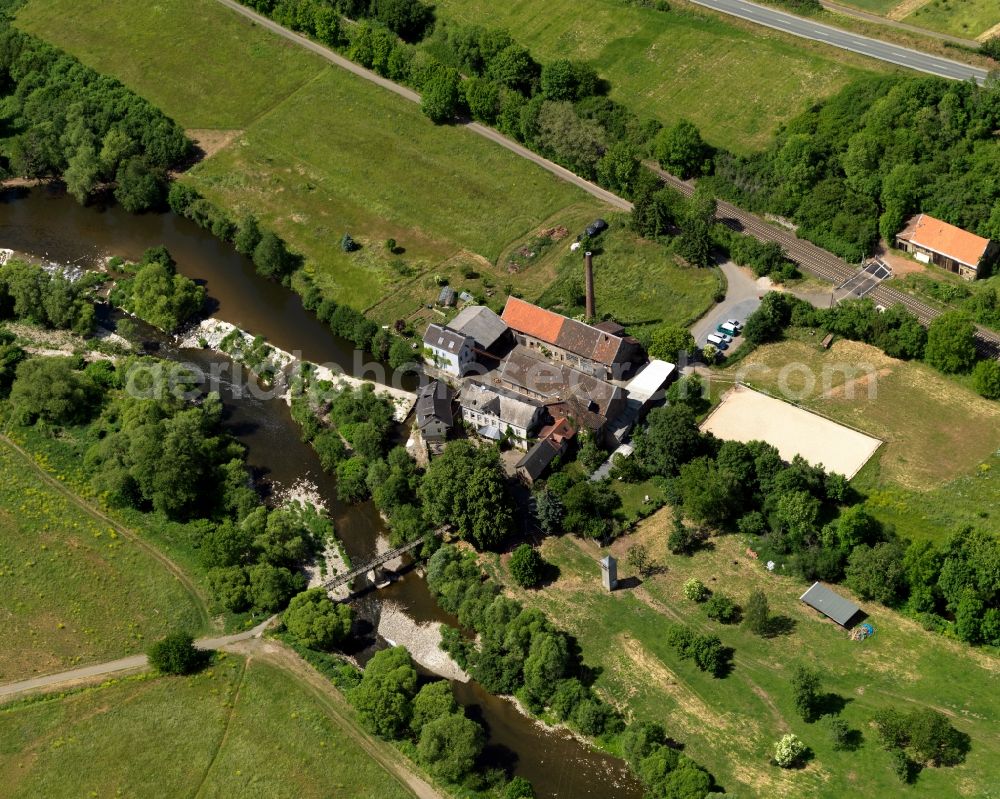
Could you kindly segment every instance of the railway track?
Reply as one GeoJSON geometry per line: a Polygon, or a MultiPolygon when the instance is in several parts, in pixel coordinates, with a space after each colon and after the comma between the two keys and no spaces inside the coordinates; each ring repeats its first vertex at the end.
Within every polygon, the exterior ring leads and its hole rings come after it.
{"type": "MultiPolygon", "coordinates": [[[[779,244],[789,258],[797,264],[802,271],[838,286],[856,274],[858,267],[848,263],[829,252],[796,236],[793,232],[768,223],[759,217],[724,201],[718,200],[716,216],[718,220],[735,231],[748,234],[760,240],[779,244]]],[[[882,283],[867,294],[874,302],[887,308],[900,303],[926,327],[943,312],[904,292],[892,288],[882,283]]],[[[1000,359],[1000,335],[977,324],[976,345],[982,355],[1000,359]]],[[[646,165],[668,185],[687,197],[694,193],[694,185],[664,171],[655,164],[647,161],[646,165]]]]}

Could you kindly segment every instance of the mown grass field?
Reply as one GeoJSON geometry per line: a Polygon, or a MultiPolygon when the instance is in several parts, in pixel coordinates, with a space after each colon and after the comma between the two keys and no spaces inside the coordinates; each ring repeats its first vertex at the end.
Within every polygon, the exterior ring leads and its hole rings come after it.
{"type": "Polygon", "coordinates": [[[205,627],[197,598],[149,553],[70,501],[65,495],[44,483],[30,462],[0,440],[0,582],[3,592],[0,615],[0,682],[68,669],[77,665],[103,661],[143,651],[152,640],[178,627],[198,634],[205,627]]]}
{"type": "Polygon", "coordinates": [[[471,253],[483,268],[493,263],[507,244],[546,224],[562,223],[561,209],[580,205],[592,216],[600,213],[601,204],[507,151],[460,128],[436,127],[423,117],[417,106],[339,70],[329,69],[263,118],[231,147],[194,168],[184,179],[227,208],[251,208],[306,255],[308,267],[321,287],[363,309],[381,300],[404,278],[390,265],[397,257],[385,250],[384,241],[393,237],[406,252],[399,256],[409,268],[424,273],[462,253],[471,253]],[[346,231],[364,244],[359,252],[346,254],[338,244],[346,231]]]}
{"type": "Polygon", "coordinates": [[[853,7],[876,14],[887,15],[894,8],[900,4],[900,0],[843,0],[842,5],[853,7]]]}
{"type": "Polygon", "coordinates": [[[587,664],[600,669],[595,688],[632,718],[662,722],[688,755],[707,766],[729,793],[740,796],[839,799],[843,797],[987,797],[1000,779],[1000,695],[995,691],[1000,659],[925,631],[908,619],[872,603],[862,604],[877,632],[866,642],[852,642],[842,630],[797,601],[805,584],[767,572],[759,562],[747,556],[734,536],[714,540],[715,549],[687,558],[668,554],[665,544],[670,530],[670,511],[664,509],[640,525],[638,532],[615,543],[611,551],[619,557],[620,578],[632,578],[624,557],[630,545],[642,541],[664,571],[635,587],[608,594],[601,589],[598,562],[603,553],[593,544],[566,537],[545,540],[542,554],[561,569],[558,581],[540,591],[514,591],[525,603],[545,609],[558,624],[578,637],[587,664]],[[891,770],[889,755],[879,747],[869,721],[874,711],[890,705],[904,709],[926,705],[945,713],[956,728],[972,737],[966,762],[953,768],[924,768],[914,786],[903,787],[891,770]],[[708,619],[700,607],[684,599],[681,586],[691,576],[743,603],[754,587],[766,591],[772,612],[791,619],[791,633],[764,640],[736,626],[724,626],[708,619]],[[823,690],[843,698],[842,717],[863,740],[857,751],[834,751],[822,722],[805,724],[795,711],[789,679],[796,664],[818,667],[825,675],[823,690]],[[736,652],[732,671],[725,679],[713,679],[678,657],[666,641],[666,626],[681,621],[703,633],[716,635],[736,652]],[[799,736],[815,754],[803,769],[784,770],[770,764],[774,742],[789,730],[799,736]]]}
{"type": "Polygon", "coordinates": [[[854,478],[854,484],[867,494],[873,511],[905,537],[942,540],[964,524],[982,525],[984,519],[1000,519],[1000,413],[1000,404],[981,398],[961,382],[944,377],[926,365],[890,359],[876,348],[854,342],[836,341],[830,351],[823,351],[807,332],[799,338],[759,348],[736,365],[720,373],[726,380],[739,379],[778,396],[787,396],[806,407],[886,441],[873,460],[854,478]]]}
{"type": "Polygon", "coordinates": [[[668,124],[685,117],[697,125],[708,142],[740,154],[764,148],[779,125],[802,111],[811,103],[833,93],[865,70],[883,69],[875,62],[756,26],[746,26],[704,12],[675,7],[668,13],[611,0],[518,0],[497,4],[474,0],[440,0],[435,4],[442,18],[506,28],[539,59],[544,61],[560,57],[587,60],[611,83],[611,96],[631,107],[639,116],[655,118],[668,124]]]}
{"type": "Polygon", "coordinates": [[[229,145],[181,178],[227,208],[234,219],[251,210],[305,256],[307,270],[333,298],[365,309],[394,294],[403,308],[375,315],[388,322],[412,312],[427,301],[423,287],[412,278],[446,272],[459,262],[473,262],[486,271],[505,248],[543,225],[574,224],[603,210],[602,204],[513,154],[462,129],[433,126],[416,105],[327,64],[324,60],[253,26],[213,0],[172,0],[154,5],[123,2],[78,4],[73,0],[30,0],[18,24],[119,78],[187,126],[242,129],[229,145]],[[364,247],[351,255],[341,251],[340,239],[347,231],[364,247]],[[384,245],[392,237],[405,252],[392,255],[384,245]],[[132,54],[142,53],[138,66],[132,54]]]}
{"type": "Polygon", "coordinates": [[[17,25],[66,50],[94,69],[114,76],[188,128],[242,129],[322,71],[325,65],[293,44],[268,33],[243,18],[221,8],[215,1],[159,0],[155,3],[138,3],[133,0],[44,0],[27,4],[18,16],[17,25]]]}
{"type": "Polygon", "coordinates": [[[974,39],[995,26],[1000,25],[1000,7],[995,0],[930,0],[905,18],[905,22],[967,38],[974,39]]]}
{"type": "Polygon", "coordinates": [[[165,796],[355,797],[359,799],[401,799],[412,796],[349,737],[310,691],[279,668],[260,661],[225,655],[212,668],[194,677],[127,680],[105,687],[0,710],[0,780],[6,797],[165,796]]]}

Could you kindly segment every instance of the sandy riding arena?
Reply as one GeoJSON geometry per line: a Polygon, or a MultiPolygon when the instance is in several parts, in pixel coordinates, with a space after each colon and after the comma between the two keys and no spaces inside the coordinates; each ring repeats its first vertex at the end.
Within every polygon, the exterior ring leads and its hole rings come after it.
{"type": "Polygon", "coordinates": [[[824,466],[827,471],[840,473],[849,478],[853,477],[871,457],[882,443],[879,439],[871,437],[798,407],[742,386],[738,386],[725,395],[719,405],[701,425],[702,431],[712,433],[720,439],[741,441],[762,440],[776,447],[783,459],[790,462],[795,455],[800,455],[811,464],[824,466]]]}

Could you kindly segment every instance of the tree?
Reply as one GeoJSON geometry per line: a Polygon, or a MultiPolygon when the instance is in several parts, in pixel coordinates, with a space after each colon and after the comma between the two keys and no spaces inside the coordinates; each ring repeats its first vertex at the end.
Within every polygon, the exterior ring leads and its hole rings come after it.
{"type": "Polygon", "coordinates": [[[968,315],[960,311],[947,311],[934,319],[929,326],[924,357],[927,363],[942,372],[949,374],[967,372],[971,369],[977,357],[975,343],[975,325],[968,315]]]}
{"type": "Polygon", "coordinates": [[[290,272],[294,265],[293,260],[288,252],[284,241],[272,232],[268,231],[262,234],[253,251],[252,258],[257,272],[263,276],[271,278],[281,278],[290,272]]]}
{"type": "Polygon", "coordinates": [[[458,111],[462,96],[460,85],[460,77],[455,69],[444,67],[439,67],[422,87],[421,104],[421,110],[435,125],[453,121],[458,111]]]}
{"type": "Polygon", "coordinates": [[[783,736],[775,745],[774,759],[777,765],[783,768],[791,768],[799,764],[803,759],[807,751],[807,747],[798,737],[790,733],[783,736]]]}
{"type": "Polygon", "coordinates": [[[818,716],[821,698],[820,693],[821,682],[819,671],[798,664],[794,669],[791,680],[794,702],[797,710],[802,719],[807,722],[814,722],[818,716]]]}
{"type": "Polygon", "coordinates": [[[471,77],[463,82],[466,103],[473,118],[490,125],[495,124],[500,113],[501,101],[501,90],[498,84],[481,77],[471,77]]]}
{"type": "Polygon", "coordinates": [[[283,617],[285,625],[302,645],[310,649],[328,650],[339,644],[350,634],[353,618],[353,611],[349,605],[334,603],[323,588],[315,588],[303,592],[293,597],[283,617]]]}
{"type": "Polygon", "coordinates": [[[732,519],[740,511],[741,486],[735,475],[723,468],[719,467],[715,460],[701,456],[681,466],[677,483],[685,516],[695,522],[715,526],[721,525],[732,519]]]}
{"type": "Polygon", "coordinates": [[[358,455],[354,455],[348,459],[338,463],[336,468],[337,480],[337,492],[339,500],[349,503],[360,503],[369,497],[369,490],[367,485],[368,463],[364,458],[358,455]]]}
{"type": "Polygon", "coordinates": [[[511,43],[503,49],[490,58],[486,70],[486,76],[501,85],[527,96],[531,94],[532,85],[538,77],[540,69],[527,50],[516,43],[511,43]]]}
{"type": "Polygon", "coordinates": [[[234,245],[238,252],[246,256],[252,256],[261,240],[262,236],[257,219],[253,214],[246,214],[241,221],[238,226],[237,232],[234,238],[234,245]]]}
{"type": "Polygon", "coordinates": [[[228,609],[234,612],[242,612],[248,610],[251,605],[249,590],[247,570],[240,566],[212,568],[208,575],[214,596],[228,609]]]}
{"type": "Polygon", "coordinates": [[[793,303],[785,294],[772,291],[765,295],[759,308],[748,317],[743,332],[745,339],[755,345],[778,340],[791,320],[793,303]]]}
{"type": "Polygon", "coordinates": [[[194,641],[191,635],[179,632],[169,634],[162,639],[154,643],[148,650],[148,659],[153,668],[162,674],[183,675],[192,673],[200,668],[206,661],[207,653],[197,649],[194,645],[194,641]]]}
{"type": "Polygon", "coordinates": [[[406,647],[393,647],[376,653],[367,664],[361,682],[350,695],[350,700],[358,712],[359,718],[368,729],[381,737],[393,739],[398,739],[409,726],[412,718],[412,701],[416,691],[417,675],[406,647]]]}
{"type": "Polygon", "coordinates": [[[518,776],[513,778],[507,785],[503,793],[503,799],[535,799],[535,794],[532,785],[527,779],[518,776]]]}
{"type": "Polygon", "coordinates": [[[700,603],[705,602],[711,594],[710,590],[701,581],[696,578],[690,578],[683,584],[683,591],[684,595],[688,600],[700,603]]]}
{"type": "Polygon", "coordinates": [[[115,178],[117,186],[114,192],[115,199],[119,202],[124,210],[130,213],[136,213],[152,209],[160,205],[163,201],[165,193],[163,175],[148,164],[144,157],[131,157],[119,167],[115,178]]]}
{"type": "Polygon", "coordinates": [[[579,117],[571,103],[544,101],[538,110],[536,130],[532,138],[536,147],[574,171],[588,177],[595,176],[597,165],[605,151],[604,132],[595,121],[579,117]]]}
{"type": "Polygon", "coordinates": [[[483,729],[479,724],[460,713],[454,713],[431,721],[423,726],[417,748],[418,755],[434,775],[449,782],[457,783],[472,771],[485,745],[485,735],[483,729]]]}
{"type": "Polygon", "coordinates": [[[662,129],[654,140],[653,146],[655,155],[661,167],[685,179],[705,173],[710,167],[711,150],[702,139],[696,126],[686,120],[680,120],[671,127],[662,129]]]}
{"type": "Polygon", "coordinates": [[[428,523],[435,527],[445,524],[455,524],[461,536],[479,548],[496,548],[506,537],[512,524],[513,512],[499,458],[499,451],[492,447],[476,448],[464,440],[448,443],[443,453],[432,461],[421,482],[418,491],[428,523]]]}
{"type": "Polygon", "coordinates": [[[724,624],[729,624],[738,620],[739,610],[737,606],[731,598],[721,592],[716,592],[711,595],[705,604],[706,615],[710,618],[724,624]]]}
{"type": "Polygon", "coordinates": [[[918,762],[928,762],[935,766],[949,766],[958,764],[964,759],[966,746],[964,736],[952,727],[947,718],[939,712],[928,708],[921,708],[911,711],[908,718],[909,746],[918,762]]]}
{"type": "Polygon", "coordinates": [[[93,386],[84,374],[74,369],[75,363],[73,358],[45,357],[22,361],[16,366],[15,378],[10,395],[10,402],[15,416],[22,424],[31,424],[39,420],[53,424],[72,424],[85,420],[93,410],[94,398],[93,386]]]}
{"type": "Polygon", "coordinates": [[[834,751],[844,751],[852,748],[852,740],[853,736],[848,724],[842,719],[832,716],[828,716],[827,723],[828,735],[834,751]]]}
{"type": "Polygon", "coordinates": [[[68,192],[81,204],[85,203],[96,186],[100,171],[100,167],[94,147],[89,142],[80,146],[76,153],[69,161],[63,176],[68,192]]]}
{"type": "Polygon", "coordinates": [[[640,576],[645,577],[652,573],[654,566],[651,561],[647,547],[642,544],[632,544],[626,555],[626,561],[630,567],[634,569],[640,576]]]}
{"type": "Polygon", "coordinates": [[[658,358],[670,362],[675,363],[681,358],[694,351],[696,344],[693,335],[685,328],[669,323],[663,323],[652,332],[649,348],[649,355],[654,358],[658,358]]]}
{"type": "Polygon", "coordinates": [[[141,319],[166,332],[171,332],[201,310],[205,297],[205,289],[189,279],[174,272],[173,266],[154,261],[140,265],[134,278],[123,287],[125,294],[122,300],[123,305],[141,319]]]}
{"type": "Polygon", "coordinates": [[[411,723],[411,729],[418,738],[423,727],[428,723],[435,720],[455,713],[458,709],[451,686],[446,680],[435,680],[424,685],[413,699],[413,711],[411,723]]]}
{"type": "Polygon", "coordinates": [[[524,662],[524,686],[530,698],[542,708],[553,694],[559,681],[568,675],[571,662],[566,641],[562,634],[540,633],[532,637],[528,656],[524,662]]]}
{"type": "Polygon", "coordinates": [[[539,492],[535,497],[535,514],[542,531],[551,534],[561,532],[565,513],[565,507],[559,495],[547,489],[539,492]]]}
{"type": "Polygon", "coordinates": [[[630,196],[635,185],[641,166],[637,150],[631,143],[622,141],[613,143],[605,152],[598,163],[596,169],[599,182],[614,191],[630,196]]]}
{"type": "Polygon", "coordinates": [[[985,359],[976,364],[972,375],[974,388],[983,397],[994,400],[1000,400],[1000,362],[993,359],[985,359]]]}
{"type": "Polygon", "coordinates": [[[685,406],[669,406],[652,410],[648,415],[646,426],[638,431],[634,439],[635,456],[649,474],[671,477],[677,473],[681,465],[699,454],[703,446],[703,440],[694,414],[690,408],[685,406]]]}
{"type": "Polygon", "coordinates": [[[673,528],[668,538],[667,546],[673,554],[691,556],[703,544],[704,537],[701,532],[684,524],[683,519],[679,513],[675,513],[673,517],[673,528]]]}
{"type": "Polygon", "coordinates": [[[846,571],[846,584],[864,599],[875,599],[887,605],[893,605],[901,599],[906,586],[906,573],[904,563],[904,548],[898,541],[877,543],[873,548],[863,544],[856,546],[849,556],[846,571]]]}
{"type": "Polygon", "coordinates": [[[372,0],[368,13],[405,41],[415,42],[423,38],[424,32],[433,21],[434,17],[433,7],[426,5],[418,0],[372,0]]]}
{"type": "Polygon", "coordinates": [[[276,567],[268,563],[258,563],[248,569],[249,588],[248,594],[253,605],[262,610],[274,612],[285,606],[289,599],[305,587],[305,579],[301,574],[293,573],[285,567],[276,567]]]}
{"type": "Polygon", "coordinates": [[[513,551],[509,564],[509,570],[515,582],[522,588],[534,588],[540,584],[544,574],[545,562],[537,550],[527,544],[521,544],[513,551]]]}
{"type": "Polygon", "coordinates": [[[764,592],[755,589],[751,594],[743,610],[743,625],[753,633],[762,636],[769,634],[771,627],[771,620],[768,602],[764,592]]]}

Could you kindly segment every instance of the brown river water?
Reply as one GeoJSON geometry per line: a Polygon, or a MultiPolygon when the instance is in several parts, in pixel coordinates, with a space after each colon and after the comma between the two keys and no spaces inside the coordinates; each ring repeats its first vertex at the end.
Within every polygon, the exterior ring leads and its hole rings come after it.
{"type": "MultiPolygon", "coordinates": [[[[319,364],[337,364],[350,373],[356,373],[355,347],[334,334],[302,306],[299,296],[290,290],[258,276],[248,260],[189,221],[171,213],[131,215],[114,206],[81,206],[57,188],[40,188],[29,191],[13,190],[0,195],[0,246],[55,261],[88,267],[113,254],[135,260],[149,247],[166,245],[183,274],[206,285],[211,315],[265,337],[269,343],[319,364]]],[[[475,683],[453,683],[457,697],[471,716],[483,722],[489,730],[488,759],[531,781],[539,799],[589,797],[640,798],[643,789],[621,761],[591,749],[563,731],[548,731],[519,712],[511,702],[493,696],[475,683]]],[[[313,484],[329,509],[338,535],[356,565],[375,553],[377,537],[386,530],[372,503],[350,506],[337,501],[335,480],[323,472],[312,448],[300,441],[298,429],[282,400],[256,397],[242,377],[220,383],[230,431],[247,446],[248,460],[262,484],[288,487],[303,479],[313,484]]],[[[414,621],[455,622],[437,606],[420,574],[413,570],[387,588],[358,600],[359,613],[371,620],[377,618],[379,602],[390,600],[401,606],[414,621]]],[[[214,365],[232,366],[224,356],[203,350],[172,351],[166,346],[164,356],[195,363],[207,372],[214,365]]]]}

